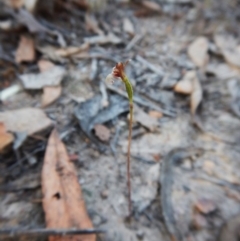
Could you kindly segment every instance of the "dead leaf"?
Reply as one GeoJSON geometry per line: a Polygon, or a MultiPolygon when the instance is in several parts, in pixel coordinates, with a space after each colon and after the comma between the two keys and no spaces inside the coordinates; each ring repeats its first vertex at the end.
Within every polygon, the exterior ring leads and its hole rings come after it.
{"type": "Polygon", "coordinates": [[[101,141],[105,141],[105,142],[109,141],[110,137],[111,134],[109,129],[104,125],[100,124],[98,124],[94,126],[95,134],[101,141]]]}
{"type": "Polygon", "coordinates": [[[134,105],[133,121],[136,121],[151,131],[154,131],[159,125],[158,121],[157,119],[150,116],[139,107],[136,105],[134,105]]]}
{"type": "Polygon", "coordinates": [[[218,48],[219,48],[225,59],[228,64],[232,65],[238,68],[240,67],[240,51],[238,45],[237,40],[232,37],[233,36],[215,35],[214,38],[214,40],[218,48]]]}
{"type": "Polygon", "coordinates": [[[184,76],[182,80],[181,80],[175,85],[174,90],[175,92],[185,94],[191,95],[190,98],[190,104],[191,114],[194,115],[198,107],[202,100],[202,88],[196,73],[195,71],[188,71],[184,76]]]}
{"type": "MultiPolygon", "coordinates": [[[[41,102],[41,106],[44,107],[48,106],[60,97],[62,91],[62,87],[60,85],[58,86],[47,86],[43,87],[43,93],[41,102]]],[[[54,68],[55,66],[53,63],[47,60],[40,60],[38,63],[39,70],[42,72],[48,71],[54,68]]]]}
{"type": "Polygon", "coordinates": [[[43,92],[41,104],[42,107],[45,107],[49,105],[59,98],[61,94],[62,90],[62,87],[60,86],[46,86],[43,88],[43,92]]]}
{"type": "Polygon", "coordinates": [[[10,133],[7,133],[7,131],[5,127],[4,123],[0,122],[0,153],[2,153],[6,147],[10,145],[13,141],[14,140],[14,136],[10,133]]]}
{"type": "Polygon", "coordinates": [[[47,60],[42,59],[38,61],[38,67],[40,71],[40,72],[44,72],[53,68],[54,67],[56,66],[51,62],[47,60]]]}
{"type": "Polygon", "coordinates": [[[14,16],[19,23],[22,24],[27,27],[30,33],[34,33],[45,32],[50,33],[50,31],[36,20],[34,16],[29,12],[26,9],[20,8],[16,14],[14,16]]]}
{"type": "Polygon", "coordinates": [[[240,76],[240,69],[234,68],[226,64],[222,63],[218,64],[209,64],[206,69],[206,71],[207,73],[215,75],[217,78],[222,80],[224,79],[228,79],[240,76]]]}
{"type": "Polygon", "coordinates": [[[202,198],[198,200],[197,201],[194,205],[195,209],[199,212],[204,214],[208,214],[216,210],[217,208],[215,203],[211,200],[203,198],[202,198]]]}
{"type": "Polygon", "coordinates": [[[22,81],[25,89],[40,89],[44,87],[45,86],[56,86],[60,85],[61,82],[65,73],[65,69],[64,68],[59,66],[55,66],[49,70],[39,74],[28,74],[20,75],[20,78],[22,81]]]}
{"type": "Polygon", "coordinates": [[[193,90],[192,84],[192,80],[195,76],[195,72],[193,71],[188,71],[181,80],[177,82],[177,83],[174,87],[174,91],[178,93],[185,94],[191,94],[193,90]]]}
{"type": "Polygon", "coordinates": [[[132,23],[128,18],[124,18],[123,21],[123,30],[131,36],[133,37],[135,34],[134,27],[132,23]]]}
{"type": "Polygon", "coordinates": [[[35,133],[43,130],[52,125],[52,122],[45,114],[41,109],[33,108],[25,108],[23,109],[13,110],[0,113],[0,122],[4,123],[6,128],[8,131],[17,132],[25,132],[29,135],[31,135],[35,133]]]}
{"type": "Polygon", "coordinates": [[[115,44],[119,44],[123,41],[121,39],[112,33],[107,34],[109,35],[103,35],[91,37],[84,38],[84,40],[86,43],[93,44],[109,44],[107,43],[115,44]]]}
{"type": "Polygon", "coordinates": [[[188,54],[191,59],[194,63],[195,65],[201,68],[205,66],[207,63],[209,59],[208,50],[208,39],[204,37],[199,37],[193,42],[192,42],[188,49],[188,54]]]}
{"type": "MultiPolygon", "coordinates": [[[[47,228],[55,228],[59,229],[66,228],[75,228],[86,229],[93,228],[92,223],[88,216],[85,205],[80,185],[73,165],[70,161],[65,147],[59,138],[56,130],[53,130],[49,138],[47,149],[45,154],[42,172],[42,182],[43,202],[43,206],[47,228]]],[[[79,240],[84,241],[96,241],[96,235],[86,235],[84,236],[76,235],[71,237],[50,237],[49,240],[54,241],[75,241],[79,240]]]]}
{"type": "Polygon", "coordinates": [[[64,63],[65,60],[61,57],[56,54],[56,48],[52,46],[37,46],[37,50],[41,53],[42,53],[44,58],[49,59],[53,61],[59,62],[60,63],[64,63]]]}
{"type": "Polygon", "coordinates": [[[149,9],[150,10],[158,12],[161,12],[161,7],[156,3],[152,1],[145,0],[141,2],[143,6],[149,9]]]}
{"type": "Polygon", "coordinates": [[[16,53],[15,59],[17,63],[26,62],[30,62],[34,61],[36,56],[35,55],[35,48],[34,41],[33,39],[29,37],[21,36],[20,42],[17,50],[16,53]]]}
{"type": "Polygon", "coordinates": [[[162,113],[157,111],[152,110],[148,112],[149,116],[150,116],[154,118],[160,118],[164,115],[162,113]]]}

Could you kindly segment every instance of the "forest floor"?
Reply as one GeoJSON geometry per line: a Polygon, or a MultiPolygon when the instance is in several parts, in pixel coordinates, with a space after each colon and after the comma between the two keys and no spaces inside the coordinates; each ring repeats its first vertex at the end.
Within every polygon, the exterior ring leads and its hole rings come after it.
{"type": "MultiPolygon", "coordinates": [[[[205,1],[195,2],[190,0],[170,1],[112,1],[104,6],[104,1],[98,1],[99,6],[90,7],[79,0],[66,1],[55,0],[36,5],[34,13],[23,7],[16,10],[0,1],[0,174],[0,240],[47,240],[40,232],[37,236],[14,236],[11,229],[18,228],[28,230],[47,227],[48,210],[43,208],[43,195],[54,175],[47,166],[47,160],[54,161],[54,156],[49,156],[52,149],[50,136],[56,138],[60,154],[67,152],[67,160],[73,163],[89,217],[95,229],[105,230],[96,239],[107,241],[156,241],[179,240],[194,241],[235,240],[239,239],[240,215],[240,59],[239,5],[236,1],[205,1]],[[118,80],[113,84],[107,83],[105,79],[117,62],[131,60],[125,70],[134,87],[134,119],[131,151],[132,211],[131,223],[126,218],[128,214],[126,159],[128,128],[128,105],[123,84],[118,80]],[[3,236],[1,231],[7,228],[11,231],[3,236]]],[[[68,189],[72,186],[68,178],[68,189]]],[[[87,241],[91,239],[84,238],[78,240],[87,241]]]]}

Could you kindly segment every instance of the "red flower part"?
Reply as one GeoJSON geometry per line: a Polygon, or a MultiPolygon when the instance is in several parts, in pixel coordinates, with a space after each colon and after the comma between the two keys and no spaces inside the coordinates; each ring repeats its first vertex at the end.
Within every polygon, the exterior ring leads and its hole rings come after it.
{"type": "Polygon", "coordinates": [[[119,64],[118,62],[114,68],[113,69],[112,74],[115,78],[119,78],[118,77],[122,79],[123,80],[125,75],[124,70],[125,65],[121,62],[119,62],[119,64]]]}

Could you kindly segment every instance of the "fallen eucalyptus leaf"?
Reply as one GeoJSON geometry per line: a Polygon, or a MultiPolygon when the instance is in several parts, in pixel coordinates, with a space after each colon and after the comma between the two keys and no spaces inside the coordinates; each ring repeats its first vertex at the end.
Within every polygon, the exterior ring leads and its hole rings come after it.
{"type": "Polygon", "coordinates": [[[18,48],[16,52],[16,54],[15,59],[17,63],[26,62],[30,62],[34,61],[36,56],[35,55],[35,47],[33,39],[28,37],[22,36],[21,37],[18,48]]]}
{"type": "Polygon", "coordinates": [[[47,60],[43,59],[42,59],[38,61],[38,67],[40,71],[40,72],[44,72],[53,68],[54,67],[56,66],[51,62],[47,60]]]}
{"type": "Polygon", "coordinates": [[[65,73],[65,69],[64,68],[59,66],[55,66],[49,70],[42,73],[36,74],[28,74],[20,75],[20,78],[22,81],[25,89],[40,89],[44,87],[45,86],[58,86],[61,82],[65,73]]]}
{"type": "Polygon", "coordinates": [[[0,122],[0,153],[2,153],[6,147],[10,145],[13,141],[14,140],[14,136],[10,133],[7,133],[7,131],[5,127],[4,123],[0,122]]]}
{"type": "Polygon", "coordinates": [[[238,45],[237,40],[235,39],[231,36],[215,35],[214,38],[214,40],[216,44],[221,51],[221,52],[228,64],[232,65],[238,68],[240,67],[240,51],[238,45]]]}
{"type": "Polygon", "coordinates": [[[35,133],[43,130],[51,126],[52,122],[45,114],[41,109],[33,108],[25,108],[23,109],[13,110],[0,113],[0,122],[3,122],[6,128],[6,130],[14,132],[25,132],[29,135],[31,135],[35,133]]]}
{"type": "MultiPolygon", "coordinates": [[[[87,213],[80,185],[73,165],[70,161],[65,146],[61,141],[56,130],[53,130],[50,136],[44,159],[41,178],[43,197],[43,206],[47,228],[56,228],[60,229],[65,228],[70,228],[89,229],[94,227],[87,213]]],[[[59,241],[66,241],[71,239],[73,241],[96,241],[96,235],[75,235],[70,238],[68,236],[56,237],[50,237],[50,240],[59,241]]]]}
{"type": "Polygon", "coordinates": [[[174,87],[174,91],[178,93],[185,94],[191,94],[193,90],[192,84],[192,80],[195,76],[195,72],[193,71],[188,71],[181,80],[177,82],[177,83],[174,87]]]}
{"type": "Polygon", "coordinates": [[[203,37],[198,37],[195,41],[191,43],[188,49],[188,54],[189,56],[196,66],[200,67],[200,68],[205,66],[207,63],[209,59],[208,50],[208,42],[207,38],[203,37]]]}
{"type": "Polygon", "coordinates": [[[218,79],[222,80],[236,77],[240,76],[240,68],[239,70],[235,68],[230,68],[232,67],[224,63],[219,63],[221,64],[209,64],[206,69],[206,71],[208,74],[212,74],[216,76],[218,79]]]}
{"type": "Polygon", "coordinates": [[[45,107],[51,104],[61,96],[62,88],[61,86],[46,86],[43,88],[43,92],[41,104],[42,107],[45,107]]]}
{"type": "Polygon", "coordinates": [[[184,76],[182,80],[181,80],[175,85],[174,90],[175,92],[185,94],[190,95],[190,104],[191,114],[194,115],[199,105],[202,100],[202,88],[196,73],[195,71],[188,71],[184,76]]]}

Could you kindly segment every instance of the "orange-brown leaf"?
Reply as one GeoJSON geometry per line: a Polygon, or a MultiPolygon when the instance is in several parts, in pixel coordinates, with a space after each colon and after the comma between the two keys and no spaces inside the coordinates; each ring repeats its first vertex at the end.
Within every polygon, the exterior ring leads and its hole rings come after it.
{"type": "Polygon", "coordinates": [[[24,36],[21,36],[20,42],[17,50],[16,53],[15,59],[17,63],[26,62],[31,62],[35,60],[35,51],[34,42],[32,38],[28,38],[24,36]]]}
{"type": "MultiPolygon", "coordinates": [[[[59,138],[56,130],[53,130],[50,136],[44,159],[44,163],[42,171],[42,182],[43,202],[43,206],[47,228],[74,228],[85,229],[93,227],[92,223],[88,216],[82,194],[80,185],[72,163],[70,161],[65,147],[59,138]]],[[[50,237],[49,241],[96,241],[96,235],[77,235],[70,237],[50,237]]]]}
{"type": "Polygon", "coordinates": [[[4,123],[0,122],[0,153],[5,150],[3,149],[5,148],[10,144],[13,142],[14,138],[12,134],[11,133],[7,133],[6,130],[4,123]]]}
{"type": "Polygon", "coordinates": [[[42,103],[42,107],[43,107],[47,106],[51,104],[57,99],[60,97],[62,91],[62,87],[60,85],[58,86],[46,86],[43,88],[42,103]]]}

